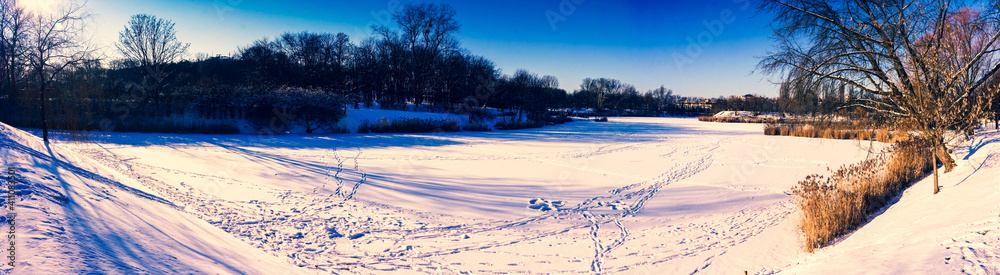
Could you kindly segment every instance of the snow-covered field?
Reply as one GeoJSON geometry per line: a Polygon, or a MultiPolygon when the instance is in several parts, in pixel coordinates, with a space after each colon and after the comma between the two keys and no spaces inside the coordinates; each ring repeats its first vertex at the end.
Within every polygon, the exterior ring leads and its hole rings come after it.
{"type": "Polygon", "coordinates": [[[0,124],[0,164],[18,166],[17,273],[139,272],[162,273],[433,273],[454,274],[515,273],[728,274],[789,272],[794,274],[867,273],[998,273],[1000,232],[1000,135],[995,130],[962,145],[955,153],[961,168],[941,178],[942,194],[931,196],[929,181],[921,182],[865,227],[835,245],[811,255],[802,252],[795,233],[795,207],[786,191],[807,175],[859,161],[884,145],[865,142],[763,136],[760,125],[697,122],[693,119],[647,118],[613,118],[611,123],[578,122],[530,130],[502,132],[394,135],[327,135],[239,136],[112,134],[94,136],[92,143],[57,142],[48,147],[27,133],[0,124]]]}

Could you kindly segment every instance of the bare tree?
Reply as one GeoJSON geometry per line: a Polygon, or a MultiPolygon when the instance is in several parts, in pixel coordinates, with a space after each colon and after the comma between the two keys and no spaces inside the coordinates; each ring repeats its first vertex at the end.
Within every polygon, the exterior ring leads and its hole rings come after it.
{"type": "Polygon", "coordinates": [[[89,12],[85,9],[85,3],[70,1],[64,3],[54,10],[46,14],[38,13],[28,14],[30,28],[28,35],[28,56],[30,67],[37,78],[37,84],[40,102],[43,140],[48,143],[47,104],[49,100],[46,93],[54,79],[65,70],[79,63],[89,60],[92,51],[82,37],[87,21],[90,16],[89,12]]]}
{"type": "Polygon", "coordinates": [[[676,97],[673,93],[673,91],[662,86],[652,91],[651,90],[653,97],[655,100],[656,109],[658,110],[673,108],[676,103],[676,97]]]}
{"type": "Polygon", "coordinates": [[[409,77],[407,84],[411,90],[417,90],[416,103],[422,103],[424,94],[429,94],[431,89],[442,80],[434,75],[436,62],[440,58],[447,56],[449,52],[458,50],[458,41],[453,34],[460,29],[460,25],[454,18],[456,12],[449,4],[442,4],[438,5],[423,3],[418,5],[408,5],[393,15],[395,20],[401,29],[400,39],[405,42],[411,56],[408,73],[409,77]]]}
{"type": "Polygon", "coordinates": [[[559,81],[557,77],[550,75],[546,75],[541,78],[541,80],[546,88],[557,89],[559,88],[559,81]]]}
{"type": "MultiPolygon", "coordinates": [[[[778,48],[763,59],[759,66],[766,74],[800,74],[807,79],[835,81],[870,94],[871,98],[857,99],[854,105],[891,116],[914,126],[944,165],[947,173],[956,166],[948,150],[949,142],[961,135],[950,135],[951,130],[971,136],[976,124],[986,115],[989,101],[998,90],[996,84],[983,85],[998,69],[992,57],[1000,34],[995,26],[998,18],[995,11],[985,15],[966,10],[947,0],[918,1],[914,0],[878,0],[872,1],[850,0],[833,1],[813,0],[766,0],[759,7],[775,15],[773,36],[778,48]]],[[[1000,0],[989,3],[993,10],[1000,6],[1000,0]]]]}
{"type": "Polygon", "coordinates": [[[597,103],[598,111],[603,110],[605,106],[604,105],[609,95],[619,92],[624,86],[619,80],[613,79],[604,78],[601,78],[594,80],[593,85],[594,83],[597,93],[597,103]]]}
{"type": "MultiPolygon", "coordinates": [[[[353,57],[355,46],[352,44],[348,35],[343,33],[337,33],[332,39],[331,44],[328,48],[330,52],[331,62],[330,66],[333,71],[332,79],[337,89],[344,95],[350,88],[350,79],[348,76],[348,70],[350,61],[353,57]]],[[[358,98],[355,102],[362,100],[358,98]]]]}
{"type": "Polygon", "coordinates": [[[25,44],[27,32],[27,15],[23,7],[19,6],[17,0],[0,0],[0,86],[1,94],[6,94],[9,102],[15,101],[15,94],[18,89],[18,83],[25,75],[26,54],[27,50],[25,44]]]}
{"type": "Polygon", "coordinates": [[[163,81],[170,75],[165,66],[179,60],[186,52],[191,44],[180,42],[177,38],[173,22],[147,14],[134,14],[119,35],[119,40],[115,46],[127,61],[138,66],[144,74],[143,86],[151,93],[154,104],[158,108],[163,81]]]}
{"type": "Polygon", "coordinates": [[[0,0],[0,60],[3,60],[0,63],[0,81],[0,97],[7,95],[9,98],[7,87],[7,73],[8,63],[6,62],[8,53],[8,43],[7,32],[9,21],[8,19],[12,10],[17,7],[9,0],[0,0]]]}

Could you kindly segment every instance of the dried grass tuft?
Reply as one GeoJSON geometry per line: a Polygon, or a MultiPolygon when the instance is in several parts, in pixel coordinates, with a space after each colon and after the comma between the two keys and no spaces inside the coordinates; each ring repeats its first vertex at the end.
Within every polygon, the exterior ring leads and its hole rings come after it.
{"type": "Polygon", "coordinates": [[[800,182],[791,192],[797,197],[796,202],[803,215],[803,220],[799,226],[804,236],[804,245],[807,251],[812,252],[816,249],[825,246],[838,237],[858,228],[874,213],[886,206],[899,193],[927,174],[931,169],[931,157],[925,142],[910,137],[896,142],[891,148],[875,157],[856,164],[842,167],[828,177],[813,175],[800,182]]]}

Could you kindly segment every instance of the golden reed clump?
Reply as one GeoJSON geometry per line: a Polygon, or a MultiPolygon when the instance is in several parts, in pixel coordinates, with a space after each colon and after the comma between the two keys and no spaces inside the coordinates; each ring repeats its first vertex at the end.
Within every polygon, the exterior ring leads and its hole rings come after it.
{"type": "Polygon", "coordinates": [[[733,123],[756,123],[760,124],[771,123],[778,123],[780,120],[773,118],[751,117],[726,117],[704,116],[700,116],[697,120],[704,122],[710,122],[733,123]]]}
{"type": "Polygon", "coordinates": [[[802,214],[802,220],[799,226],[804,236],[804,248],[810,252],[826,245],[837,238],[857,228],[867,221],[870,215],[885,207],[895,196],[931,171],[931,156],[924,141],[914,138],[906,138],[896,141],[890,148],[874,157],[856,164],[845,166],[835,171],[828,177],[816,175],[808,176],[791,190],[796,197],[796,202],[802,214]]]}
{"type": "Polygon", "coordinates": [[[764,128],[764,135],[805,137],[810,138],[838,139],[843,140],[875,140],[881,142],[892,142],[895,135],[894,131],[884,128],[879,128],[875,129],[861,126],[857,126],[845,124],[825,123],[781,123],[769,123],[764,128]]]}

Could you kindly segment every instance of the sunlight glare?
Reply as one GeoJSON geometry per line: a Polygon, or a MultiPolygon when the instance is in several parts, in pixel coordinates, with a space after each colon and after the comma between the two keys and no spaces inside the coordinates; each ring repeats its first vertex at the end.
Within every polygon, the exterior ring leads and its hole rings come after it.
{"type": "Polygon", "coordinates": [[[42,14],[48,14],[54,11],[56,7],[60,0],[22,0],[18,1],[18,5],[22,7],[27,11],[31,13],[42,14]]]}

